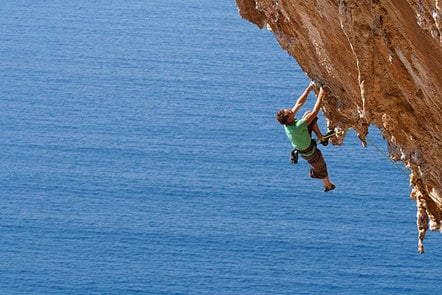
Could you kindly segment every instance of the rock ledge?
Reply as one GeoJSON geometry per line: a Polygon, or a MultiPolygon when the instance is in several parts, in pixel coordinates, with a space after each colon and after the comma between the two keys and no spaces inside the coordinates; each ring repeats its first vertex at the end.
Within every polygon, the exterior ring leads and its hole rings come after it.
{"type": "Polygon", "coordinates": [[[411,198],[415,200],[417,207],[418,251],[424,253],[423,240],[428,229],[442,231],[442,103],[440,91],[442,87],[442,1],[424,0],[362,0],[314,1],[292,0],[236,0],[240,15],[261,28],[266,27],[273,32],[281,47],[294,57],[310,78],[326,82],[332,91],[324,102],[323,109],[329,128],[336,128],[342,131],[342,136],[333,140],[333,144],[342,145],[346,132],[353,127],[364,145],[370,124],[377,126],[388,144],[390,156],[393,160],[403,162],[410,172],[411,198]]]}

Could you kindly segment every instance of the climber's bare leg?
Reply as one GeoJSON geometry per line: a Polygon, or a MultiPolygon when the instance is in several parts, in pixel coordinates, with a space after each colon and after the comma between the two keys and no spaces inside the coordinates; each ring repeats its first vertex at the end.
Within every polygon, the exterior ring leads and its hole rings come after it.
{"type": "Polygon", "coordinates": [[[328,175],[326,178],[322,179],[324,183],[325,188],[325,192],[327,192],[336,188],[336,186],[332,183],[330,181],[328,177],[328,175]]]}
{"type": "Polygon", "coordinates": [[[327,177],[322,179],[323,182],[325,187],[330,187],[331,185],[331,183],[328,176],[327,177]]]}
{"type": "MultiPolygon", "coordinates": [[[[316,121],[311,127],[314,133],[316,134],[317,138],[322,138],[323,135],[322,134],[316,121]]],[[[309,114],[312,112],[309,110],[304,113],[303,118],[304,118],[309,114]]]]}
{"type": "Polygon", "coordinates": [[[322,138],[323,135],[322,134],[317,123],[316,123],[312,126],[313,128],[313,132],[318,136],[316,137],[320,139],[321,138],[322,138]]]}

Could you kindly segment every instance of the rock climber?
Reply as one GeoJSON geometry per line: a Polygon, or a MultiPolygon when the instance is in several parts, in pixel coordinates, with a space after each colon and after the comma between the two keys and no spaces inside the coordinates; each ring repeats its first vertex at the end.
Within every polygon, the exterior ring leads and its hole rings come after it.
{"type": "Polygon", "coordinates": [[[329,131],[323,136],[317,124],[317,116],[319,112],[323,98],[329,91],[328,86],[321,86],[316,82],[312,81],[300,96],[291,110],[287,109],[281,109],[276,116],[277,121],[284,126],[285,131],[295,151],[299,152],[304,159],[307,160],[310,166],[310,177],[323,180],[324,186],[324,191],[327,192],[335,189],[335,185],[330,182],[325,161],[320,150],[316,147],[316,141],[310,136],[314,131],[322,145],[327,146],[329,137],[334,135],[334,130],[329,131]],[[306,101],[310,92],[316,86],[320,88],[315,105],[311,111],[306,111],[302,119],[297,119],[296,114],[306,101]]]}

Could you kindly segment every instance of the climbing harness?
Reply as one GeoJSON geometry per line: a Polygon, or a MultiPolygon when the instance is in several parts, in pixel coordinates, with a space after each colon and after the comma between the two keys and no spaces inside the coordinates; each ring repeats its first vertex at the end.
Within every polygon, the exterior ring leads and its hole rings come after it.
{"type": "Polygon", "coordinates": [[[300,151],[293,148],[290,154],[290,161],[292,164],[296,164],[298,163],[299,153],[304,154],[310,152],[313,148],[317,146],[317,143],[334,136],[338,134],[338,132],[334,131],[328,131],[327,134],[319,138],[312,139],[310,146],[305,150],[300,151]]]}

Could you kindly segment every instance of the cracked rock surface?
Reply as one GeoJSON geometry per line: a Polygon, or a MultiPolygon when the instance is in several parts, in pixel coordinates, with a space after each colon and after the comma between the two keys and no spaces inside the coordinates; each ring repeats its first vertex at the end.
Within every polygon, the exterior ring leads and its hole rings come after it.
{"type": "Polygon", "coordinates": [[[364,145],[370,124],[377,126],[388,144],[390,156],[393,160],[403,162],[410,172],[411,198],[415,200],[417,207],[418,251],[424,253],[423,240],[428,229],[441,231],[442,211],[442,98],[440,92],[442,88],[442,0],[318,0],[314,1],[292,0],[236,0],[240,15],[261,28],[267,28],[273,32],[281,47],[294,57],[309,77],[328,84],[331,90],[323,104],[323,112],[327,119],[328,127],[340,130],[342,135],[332,140],[332,144],[342,145],[346,132],[353,127],[364,145]]]}

